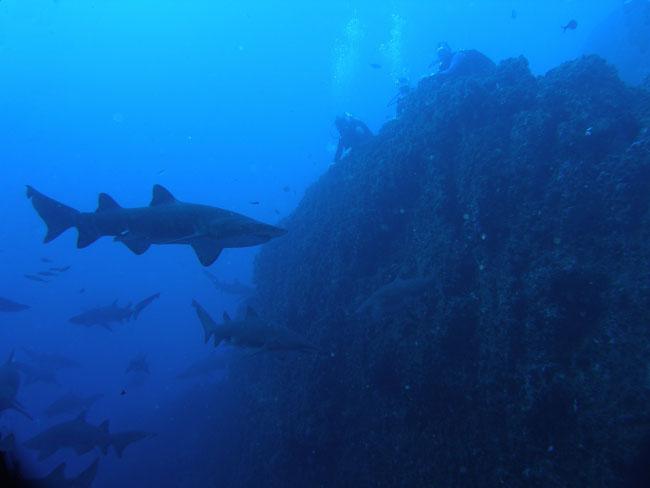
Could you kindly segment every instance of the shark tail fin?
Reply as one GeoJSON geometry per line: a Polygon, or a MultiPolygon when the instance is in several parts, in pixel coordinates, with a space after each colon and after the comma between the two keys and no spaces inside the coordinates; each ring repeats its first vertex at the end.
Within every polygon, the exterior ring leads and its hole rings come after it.
{"type": "Polygon", "coordinates": [[[141,312],[150,304],[155,300],[159,298],[160,293],[156,293],[136,304],[133,309],[132,316],[133,320],[137,320],[141,312]]]}
{"type": "Polygon", "coordinates": [[[57,201],[39,192],[29,185],[27,187],[27,197],[32,200],[33,206],[47,227],[47,232],[44,241],[46,243],[52,241],[68,229],[77,225],[77,218],[80,212],[57,201]]]}
{"type": "Polygon", "coordinates": [[[74,478],[73,485],[78,488],[90,488],[92,485],[96,476],[98,469],[99,461],[98,457],[91,465],[74,478]]]}
{"type": "Polygon", "coordinates": [[[214,334],[215,337],[215,341],[217,341],[216,331],[217,325],[212,318],[204,308],[195,300],[193,300],[192,305],[195,309],[198,317],[202,325],[204,332],[204,343],[208,343],[210,339],[214,334]]]}

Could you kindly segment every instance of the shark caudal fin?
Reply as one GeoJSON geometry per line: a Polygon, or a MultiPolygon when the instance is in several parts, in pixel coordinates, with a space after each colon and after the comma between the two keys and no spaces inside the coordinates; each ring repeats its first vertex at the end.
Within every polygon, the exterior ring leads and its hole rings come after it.
{"type": "Polygon", "coordinates": [[[138,319],[140,313],[149,305],[155,300],[159,298],[160,292],[150,296],[138,303],[133,307],[132,316],[133,319],[136,320],[138,319]]]}
{"type": "Polygon", "coordinates": [[[210,315],[207,312],[196,300],[192,300],[192,305],[195,309],[198,317],[202,325],[204,332],[204,343],[207,344],[212,336],[215,336],[215,347],[218,343],[218,339],[216,335],[217,325],[210,315]]]}
{"type": "Polygon", "coordinates": [[[32,200],[33,206],[47,227],[47,232],[43,242],[47,243],[53,240],[68,229],[77,225],[77,218],[80,212],[57,201],[39,192],[29,185],[27,187],[27,197],[32,200]]]}

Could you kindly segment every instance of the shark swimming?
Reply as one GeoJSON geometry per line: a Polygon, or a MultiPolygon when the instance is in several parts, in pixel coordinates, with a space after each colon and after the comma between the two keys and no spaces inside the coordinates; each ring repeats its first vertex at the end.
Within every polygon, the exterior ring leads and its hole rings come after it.
{"type": "Polygon", "coordinates": [[[8,359],[4,364],[0,366],[0,414],[6,410],[15,410],[32,420],[31,416],[24,407],[20,404],[16,398],[19,390],[21,382],[19,370],[13,360],[14,353],[13,350],[8,359]]]}
{"type": "Polygon", "coordinates": [[[131,319],[136,320],[144,309],[160,296],[158,292],[133,306],[130,304],[124,307],[120,307],[116,300],[111,304],[107,306],[99,307],[84,312],[69,319],[69,322],[80,325],[89,326],[99,325],[112,331],[110,323],[122,323],[131,319]]]}
{"type": "Polygon", "coordinates": [[[224,355],[212,353],[210,355],[193,363],[189,367],[179,374],[176,378],[181,379],[191,379],[213,375],[216,372],[225,370],[228,364],[228,362],[224,356],[224,355]]]}
{"type": "Polygon", "coordinates": [[[9,434],[5,436],[0,436],[0,452],[9,453],[14,452],[16,447],[16,442],[14,434],[9,434]]]}
{"type": "Polygon", "coordinates": [[[150,374],[149,365],[145,354],[139,354],[130,361],[124,373],[139,373],[150,374]]]}
{"type": "Polygon", "coordinates": [[[0,297],[0,312],[10,313],[14,313],[29,309],[30,307],[26,305],[10,300],[6,298],[0,297]]]}
{"type": "Polygon", "coordinates": [[[66,463],[61,463],[43,478],[25,479],[26,486],[37,488],[91,488],[98,470],[99,458],[97,458],[89,467],[79,473],[77,476],[70,478],[65,478],[66,463]]]}
{"type": "Polygon", "coordinates": [[[29,356],[30,360],[41,368],[53,369],[54,370],[80,368],[81,364],[78,362],[65,356],[55,353],[35,351],[27,348],[23,348],[24,353],[29,356]]]}
{"type": "Polygon", "coordinates": [[[205,274],[210,280],[216,289],[222,293],[233,295],[237,295],[244,298],[252,295],[255,291],[255,287],[248,286],[242,283],[237,280],[230,282],[226,282],[219,280],[216,276],[209,272],[205,270],[205,274]]]}
{"type": "Polygon", "coordinates": [[[49,368],[45,368],[38,365],[27,363],[15,362],[15,366],[24,376],[26,386],[38,383],[55,385],[59,385],[59,383],[56,374],[56,370],[49,368]]]}
{"type": "Polygon", "coordinates": [[[152,245],[178,244],[191,246],[202,265],[209,266],[215,262],[224,248],[234,248],[256,246],[285,234],[285,230],[221,208],[179,201],[162,185],[154,185],[151,203],[148,207],[122,208],[111,196],[100,192],[97,210],[93,212],[81,212],[65,205],[27,186],[27,196],[48,228],[43,242],[50,242],[73,226],[78,230],[77,248],[85,248],[103,236],[113,236],[115,241],[123,243],[136,255],[142,255],[152,245]]]}
{"type": "Polygon", "coordinates": [[[45,409],[44,414],[49,417],[61,415],[71,414],[75,415],[82,411],[88,410],[95,402],[104,396],[101,394],[90,395],[86,397],[78,395],[73,392],[68,392],[56,400],[45,409]]]}
{"type": "Polygon", "coordinates": [[[416,278],[405,279],[398,277],[377,289],[358,306],[354,313],[359,317],[370,316],[374,321],[378,321],[384,314],[397,312],[410,300],[426,292],[436,281],[434,277],[416,278]]]}
{"type": "Polygon", "coordinates": [[[148,432],[130,431],[114,434],[109,433],[109,420],[104,421],[98,427],[86,421],[86,410],[73,419],[53,426],[25,442],[25,447],[38,451],[38,461],[45,460],[60,450],[68,448],[74,450],[79,456],[98,448],[105,456],[111,445],[120,458],[125,448],[134,442],[154,436],[148,432]]]}
{"type": "Polygon", "coordinates": [[[247,308],[246,318],[239,320],[232,320],[228,314],[224,311],[222,324],[217,324],[208,313],[195,299],[192,304],[204,330],[204,342],[207,343],[213,336],[215,348],[223,342],[240,347],[258,349],[259,352],[268,351],[306,351],[319,352],[318,348],[305,340],[293,331],[283,327],[272,326],[262,321],[251,307],[247,308]]]}

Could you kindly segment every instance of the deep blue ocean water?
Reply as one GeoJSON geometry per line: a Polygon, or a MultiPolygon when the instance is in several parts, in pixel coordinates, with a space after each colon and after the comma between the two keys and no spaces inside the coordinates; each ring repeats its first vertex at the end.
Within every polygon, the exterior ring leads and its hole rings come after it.
{"type": "MultiPolygon", "coordinates": [[[[155,246],[139,257],[107,237],[82,250],[76,250],[74,230],[44,246],[45,228],[25,195],[26,183],[79,210],[94,211],[98,193],[106,192],[125,207],[148,205],[154,183],[163,184],[181,200],[216,205],[277,225],[296,207],[304,192],[331,164],[337,140],[333,117],[347,111],[364,120],[374,132],[393,117],[397,78],[406,77],[413,83],[431,72],[437,43],[445,40],[455,49],[476,48],[495,61],[525,55],[535,75],[613,42],[622,34],[609,27],[608,18],[622,4],[622,0],[582,1],[384,1],[276,2],[248,1],[0,0],[0,173],[2,180],[0,242],[0,295],[32,307],[24,312],[0,315],[0,359],[5,360],[14,349],[18,358],[26,360],[21,348],[60,353],[81,362],[84,368],[60,371],[59,385],[22,385],[18,398],[34,418],[33,422],[13,411],[0,412],[0,433],[14,432],[20,443],[56,422],[41,415],[45,407],[67,390],[105,395],[87,414],[93,424],[109,418],[111,431],[135,429],[158,433],[157,437],[132,445],[119,460],[112,452],[101,460],[95,486],[142,486],[138,480],[149,473],[161,483],[176,451],[187,457],[211,439],[200,418],[168,418],[167,409],[197,383],[179,381],[174,377],[192,362],[206,355],[200,328],[189,305],[194,297],[214,310],[237,311],[238,299],[216,291],[188,246],[155,246]],[[103,304],[136,302],[158,291],[162,295],[135,321],[115,326],[112,333],[100,327],[84,328],[67,322],[71,316],[103,304]],[[124,373],[128,362],[139,353],[146,353],[152,372],[141,385],[124,373]],[[23,276],[66,264],[72,268],[46,283],[30,281],[23,276]],[[576,18],[579,28],[563,32],[560,26],[576,18]],[[175,432],[195,432],[174,446],[175,432]]],[[[253,263],[258,247],[226,250],[209,270],[224,281],[251,283],[253,263]]],[[[63,460],[73,475],[97,457],[98,451],[80,457],[66,450],[39,464],[29,449],[18,450],[23,465],[34,475],[44,475],[63,460]]],[[[630,84],[641,81],[630,68],[630,52],[607,53],[630,84]]]]}

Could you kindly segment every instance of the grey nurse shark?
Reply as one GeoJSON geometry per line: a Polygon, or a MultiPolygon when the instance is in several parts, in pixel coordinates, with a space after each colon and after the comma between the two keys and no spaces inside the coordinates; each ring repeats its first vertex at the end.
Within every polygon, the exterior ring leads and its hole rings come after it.
{"type": "Polygon", "coordinates": [[[232,320],[228,314],[224,311],[222,324],[217,324],[208,313],[195,299],[192,304],[204,330],[204,342],[207,343],[213,336],[215,348],[223,342],[240,347],[258,349],[259,352],[268,351],[302,351],[321,352],[318,348],[304,339],[296,333],[284,327],[273,326],[262,320],[252,308],[248,306],[246,316],[241,320],[232,320]]]}
{"type": "Polygon", "coordinates": [[[137,255],[143,254],[152,245],[176,244],[191,245],[202,265],[208,266],[215,262],[224,248],[234,248],[255,246],[287,233],[284,229],[260,222],[232,211],[210,206],[179,201],[165,188],[154,184],[152,201],[148,207],[123,208],[111,197],[105,193],[100,193],[96,212],[82,212],[62,204],[27,185],[27,197],[31,199],[34,207],[47,226],[47,233],[43,242],[50,242],[72,226],[78,230],[77,248],[84,248],[103,236],[113,236],[115,241],[121,242],[137,255]]]}
{"type": "Polygon", "coordinates": [[[13,350],[8,359],[4,364],[0,365],[0,414],[6,410],[14,410],[19,412],[30,419],[33,419],[23,406],[19,402],[16,398],[21,384],[20,372],[16,364],[13,360],[14,353],[13,350]]]}
{"type": "Polygon", "coordinates": [[[98,448],[106,456],[109,446],[113,447],[118,457],[122,457],[124,449],[132,443],[155,435],[138,431],[129,431],[113,434],[109,433],[109,421],[107,420],[97,426],[89,423],[86,419],[86,412],[82,411],[78,416],[71,420],[54,425],[24,443],[25,447],[38,451],[38,461],[47,459],[58,451],[66,448],[74,450],[79,456],[98,448]]]}
{"type": "Polygon", "coordinates": [[[82,471],[77,475],[71,478],[66,478],[65,474],[66,468],[66,463],[61,463],[43,478],[38,478],[26,479],[26,486],[37,488],[89,488],[92,486],[98,470],[99,461],[99,457],[87,468],[82,471]]]}

